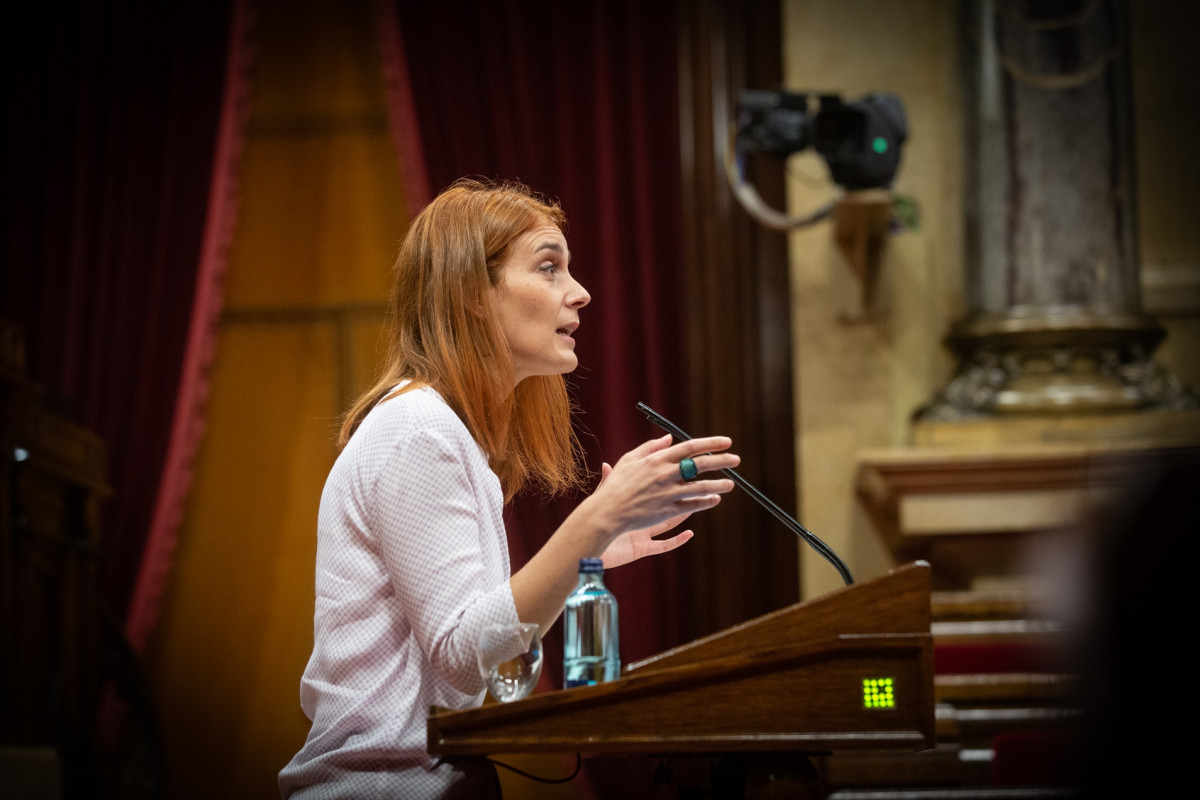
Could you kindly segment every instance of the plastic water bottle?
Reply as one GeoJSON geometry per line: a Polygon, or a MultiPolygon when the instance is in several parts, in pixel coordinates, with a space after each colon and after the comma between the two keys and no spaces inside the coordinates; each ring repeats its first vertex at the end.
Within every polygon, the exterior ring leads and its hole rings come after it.
{"type": "Polygon", "coordinates": [[[580,559],[578,584],[574,592],[567,598],[564,613],[564,688],[596,684],[614,680],[620,677],[618,614],[616,598],[604,585],[602,560],[598,558],[580,559]]]}

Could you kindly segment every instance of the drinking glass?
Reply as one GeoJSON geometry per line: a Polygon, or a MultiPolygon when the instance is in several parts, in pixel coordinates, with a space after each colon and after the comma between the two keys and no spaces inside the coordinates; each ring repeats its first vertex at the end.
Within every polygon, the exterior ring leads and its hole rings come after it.
{"type": "Polygon", "coordinates": [[[499,702],[509,702],[521,699],[531,694],[539,679],[543,664],[543,652],[539,626],[534,623],[517,623],[513,624],[489,624],[481,631],[478,650],[478,664],[492,696],[499,702]]]}

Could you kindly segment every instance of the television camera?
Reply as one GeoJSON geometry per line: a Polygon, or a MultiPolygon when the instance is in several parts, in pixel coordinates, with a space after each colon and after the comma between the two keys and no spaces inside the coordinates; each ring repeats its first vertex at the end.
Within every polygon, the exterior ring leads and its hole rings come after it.
{"type": "Polygon", "coordinates": [[[836,203],[832,203],[804,217],[791,217],[768,207],[745,177],[745,159],[749,153],[760,152],[781,160],[812,147],[828,165],[833,182],[845,192],[890,188],[900,162],[902,146],[908,135],[904,109],[898,97],[885,93],[873,93],[848,103],[838,95],[749,90],[741,93],[726,155],[726,170],[731,186],[744,208],[766,226],[789,231],[826,217],[836,203]]]}

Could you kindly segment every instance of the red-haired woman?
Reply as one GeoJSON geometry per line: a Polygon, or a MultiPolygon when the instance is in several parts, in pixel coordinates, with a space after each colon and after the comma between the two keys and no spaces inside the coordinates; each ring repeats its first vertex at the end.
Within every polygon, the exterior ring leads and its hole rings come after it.
{"type": "Polygon", "coordinates": [[[382,378],[351,407],[340,434],[343,447],[322,493],[318,525],[314,649],[301,683],[301,706],[313,722],[306,744],[280,774],[281,793],[290,798],[410,798],[489,797],[495,788],[495,772],[487,763],[439,764],[425,752],[425,719],[430,706],[465,709],[482,704],[486,686],[477,666],[478,633],[487,623],[524,621],[550,628],[575,584],[579,558],[603,556],[606,568],[674,549],[692,537],[691,531],[655,540],[694,512],[714,507],[733,484],[727,479],[683,480],[681,461],[691,458],[700,474],[738,465],[726,437],[700,438],[672,445],[670,436],[648,441],[602,469],[602,480],[525,565],[511,575],[501,507],[525,486],[538,485],[552,492],[581,486],[583,475],[563,375],[577,367],[573,338],[590,295],[571,275],[562,209],[519,184],[460,181],[440,194],[415,218],[398,254],[391,301],[390,348],[382,378]]]}

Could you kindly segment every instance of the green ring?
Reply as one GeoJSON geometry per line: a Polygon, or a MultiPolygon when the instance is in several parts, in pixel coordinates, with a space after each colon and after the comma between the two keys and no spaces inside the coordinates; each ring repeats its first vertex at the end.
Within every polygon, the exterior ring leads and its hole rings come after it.
{"type": "Polygon", "coordinates": [[[679,464],[679,468],[684,481],[692,481],[699,473],[695,461],[691,458],[683,458],[679,464]]]}

